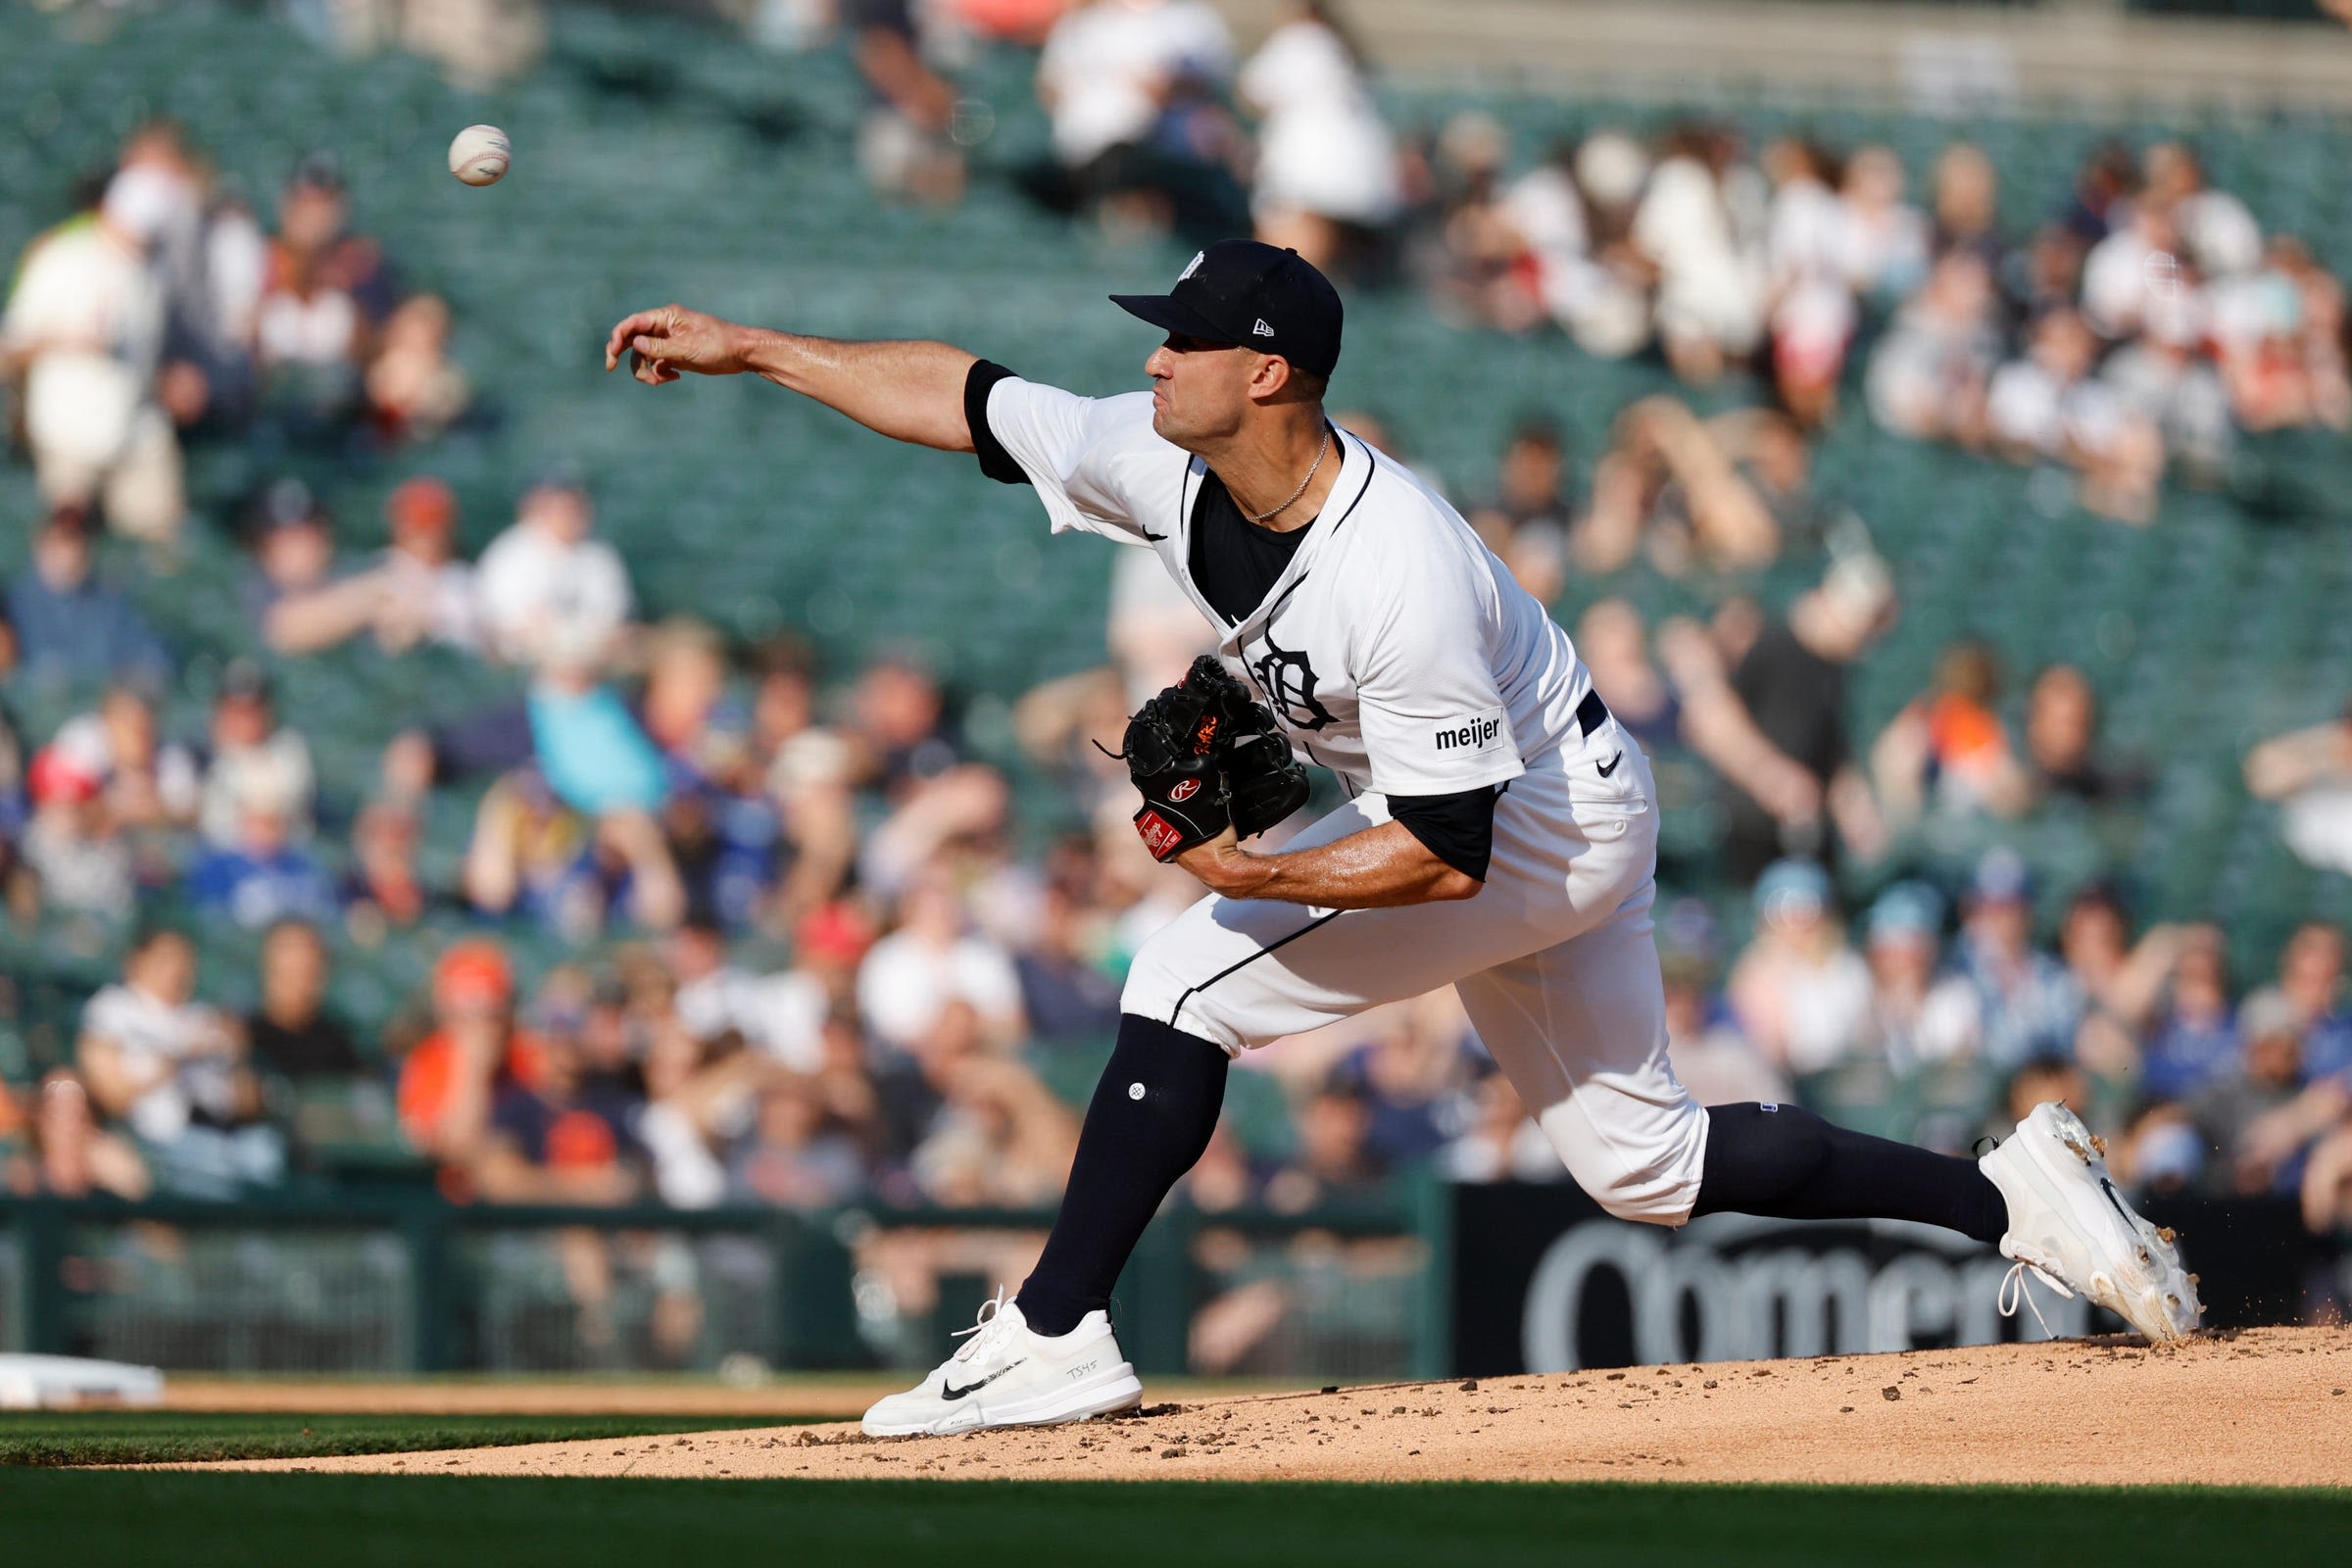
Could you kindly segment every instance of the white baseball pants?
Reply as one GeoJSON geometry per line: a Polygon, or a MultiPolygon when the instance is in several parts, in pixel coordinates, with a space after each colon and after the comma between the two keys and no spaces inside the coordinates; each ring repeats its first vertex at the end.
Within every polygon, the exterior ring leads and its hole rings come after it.
{"type": "MultiPolygon", "coordinates": [[[[1648,761],[1615,721],[1534,762],[1496,802],[1492,861],[1483,891],[1466,901],[1366,910],[1325,911],[1286,903],[1204,898],[1144,944],[1127,980],[1122,1007],[1212,1041],[1232,1053],[1453,983],[1474,1026],[1581,1187],[1613,1215],[1671,1225],[1685,1220],[1699,1189],[1707,1117],[1675,1077],[1668,1059],[1659,963],[1650,931],[1658,810],[1648,761]]],[[[1294,849],[1328,842],[1390,819],[1385,797],[1367,793],[1322,818],[1292,841],[1294,849]]]]}

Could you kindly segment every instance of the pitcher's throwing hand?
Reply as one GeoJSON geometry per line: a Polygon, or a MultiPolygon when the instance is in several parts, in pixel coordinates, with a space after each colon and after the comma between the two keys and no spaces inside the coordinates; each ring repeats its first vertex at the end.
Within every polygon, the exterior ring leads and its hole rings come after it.
{"type": "Polygon", "coordinates": [[[728,375],[744,370],[741,342],[742,329],[724,320],[674,304],[630,315],[614,326],[606,345],[605,366],[608,373],[618,367],[623,351],[628,353],[633,376],[648,385],[667,384],[688,370],[707,375],[728,375]]]}

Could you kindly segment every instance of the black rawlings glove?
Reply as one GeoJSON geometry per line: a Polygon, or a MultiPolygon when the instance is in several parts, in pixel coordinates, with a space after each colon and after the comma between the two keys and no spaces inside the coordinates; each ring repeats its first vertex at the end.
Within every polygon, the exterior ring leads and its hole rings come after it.
{"type": "Polygon", "coordinates": [[[1157,860],[1165,861],[1232,826],[1238,837],[1249,838],[1285,819],[1304,804],[1310,791],[1305,773],[1270,715],[1212,655],[1198,657],[1183,681],[1152,698],[1129,721],[1121,754],[1146,804],[1134,817],[1139,834],[1157,860]]]}
{"type": "Polygon", "coordinates": [[[1227,751],[1228,710],[1215,681],[1203,677],[1204,665],[1230,686],[1230,678],[1213,659],[1204,656],[1194,663],[1185,680],[1149,700],[1128,721],[1120,754],[1145,803],[1133,818],[1137,831],[1155,859],[1164,862],[1196,845],[1216,837],[1232,824],[1221,760],[1227,751]]]}
{"type": "Polygon", "coordinates": [[[1238,837],[1248,839],[1284,820],[1306,803],[1310,792],[1305,771],[1266,707],[1254,701],[1220,662],[1203,656],[1188,673],[1187,685],[1204,684],[1215,691],[1225,721],[1219,764],[1227,787],[1228,812],[1238,837]]]}

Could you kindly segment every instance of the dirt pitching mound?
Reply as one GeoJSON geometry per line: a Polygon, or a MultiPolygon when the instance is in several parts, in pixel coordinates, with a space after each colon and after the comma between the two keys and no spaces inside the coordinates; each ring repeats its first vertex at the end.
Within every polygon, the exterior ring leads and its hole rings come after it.
{"type": "Polygon", "coordinates": [[[166,1381],[164,1408],[198,1413],[253,1413],[548,1416],[638,1416],[757,1418],[856,1417],[876,1398],[905,1386],[906,1380],[867,1377],[782,1382],[740,1388],[651,1380],[640,1382],[468,1382],[447,1381],[376,1382],[276,1379],[264,1381],[173,1376],[166,1381]]]}
{"type": "Polygon", "coordinates": [[[1507,1479],[1903,1483],[2352,1485],[2352,1332],[2278,1328],[2211,1337],[2168,1352],[2111,1340],[1784,1361],[1645,1368],[1150,1405],[1139,1415],[1053,1429],[874,1442],[842,1425],[205,1467],[472,1475],[1093,1480],[1139,1479],[1389,1481],[1507,1479]]]}

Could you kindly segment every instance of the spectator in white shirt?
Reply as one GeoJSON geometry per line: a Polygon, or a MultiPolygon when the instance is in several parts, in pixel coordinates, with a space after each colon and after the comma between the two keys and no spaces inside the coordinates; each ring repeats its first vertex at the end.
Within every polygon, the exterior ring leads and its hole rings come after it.
{"type": "Polygon", "coordinates": [[[1025,1029],[1016,968],[1005,950],[970,929],[958,893],[945,872],[932,868],[911,882],[900,899],[898,929],[872,946],[858,974],[857,1001],[868,1030],[880,1044],[901,1052],[911,1052],[951,1002],[966,1003],[976,1011],[982,1032],[991,1045],[1007,1049],[1022,1039],[1025,1029]]]}
{"type": "Polygon", "coordinates": [[[2091,374],[2098,344],[2082,316],[2061,308],[2047,313],[2033,327],[2028,357],[2006,365],[1993,377],[1987,395],[1987,419],[1994,442],[2016,462],[2042,460],[2072,464],[2082,473],[2082,500],[2086,507],[2119,520],[2145,521],[2152,511],[2164,464],[2164,447],[2154,422],[2129,409],[2110,386],[2091,374]]]}
{"type": "Polygon", "coordinates": [[[1868,1027],[1872,986],[1871,969],[1846,942],[1831,908],[1828,875],[1812,862],[1785,859],[1768,867],[1755,886],[1756,936],[1734,969],[1728,988],[1729,1001],[1741,1028],[1769,1064],[1797,1078],[1834,1067],[1853,1055],[1868,1027]]]}
{"type": "Polygon", "coordinates": [[[1856,151],[1846,166],[1841,190],[1843,221],[1840,239],[1840,260],[1846,279],[1858,294],[1874,302],[1888,303],[1909,295],[1927,274],[1930,252],[1930,228],[1924,214],[1904,200],[1906,180],[1902,163],[1889,148],[1869,145],[1856,151]]]}
{"type": "Polygon", "coordinates": [[[1326,270],[1396,215],[1400,199],[1396,153],[1391,133],[1368,90],[1359,54],[1321,0],[1293,0],[1285,17],[1242,70],[1236,83],[1240,96],[1262,117],[1252,206],[1259,240],[1292,250],[1326,270]]]}
{"type": "Polygon", "coordinates": [[[1973,448],[1983,440],[1986,387],[2002,345],[1994,324],[1992,279],[1984,259],[1973,249],[1954,248],[1936,262],[1924,288],[1900,309],[1871,358],[1866,379],[1867,397],[1874,418],[1884,427],[1916,439],[1948,439],[1973,448]]]}
{"type": "Polygon", "coordinates": [[[533,486],[522,499],[516,521],[494,541],[479,560],[477,580],[489,646],[503,660],[532,667],[545,662],[554,647],[608,649],[629,619],[633,601],[621,557],[609,543],[590,537],[594,516],[591,501],[579,483],[564,475],[551,475],[533,486]]]}
{"type": "Polygon", "coordinates": [[[24,256],[0,326],[0,373],[24,368],[24,421],[42,494],[54,505],[100,505],[110,525],[127,534],[160,543],[176,536],[185,509],[180,454],[171,416],[157,400],[156,388],[167,318],[165,288],[149,257],[179,209],[177,187],[156,170],[131,170],[116,176],[93,212],[71,220],[36,239],[24,256]]]}
{"type": "Polygon", "coordinates": [[[126,920],[134,910],[136,894],[132,849],[104,800],[103,759],[94,756],[85,734],[62,738],[36,753],[26,775],[32,813],[22,840],[23,858],[39,879],[42,901],[48,908],[113,922],[126,920]]]}
{"type": "Polygon", "coordinates": [[[1980,1008],[1977,994],[1963,977],[1939,969],[1943,903],[1934,890],[1916,881],[1888,887],[1872,906],[1866,924],[1872,995],[1864,1039],[1898,1077],[1934,1064],[1975,1054],[1980,1039],[1980,1008]]]}
{"type": "Polygon", "coordinates": [[[1038,68],[1037,89],[1050,117],[1054,150],[1060,165],[1081,176],[1109,153],[1147,140],[1173,82],[1186,74],[1220,82],[1233,72],[1233,43],[1224,20],[1203,0],[1099,0],[1067,12],[1049,33],[1038,68]]]}
{"type": "Polygon", "coordinates": [[[2132,203],[2128,216],[2088,252],[2082,269],[2082,309],[2088,325],[2102,338],[2115,342],[2137,333],[2154,291],[2176,281],[2178,239],[2169,211],[2158,202],[2143,200],[2132,203]]]}
{"type": "Polygon", "coordinates": [[[733,1030],[754,1050],[793,1072],[812,1075],[824,1065],[823,1028],[831,1005],[826,986],[816,975],[799,970],[759,976],[729,962],[723,932],[706,917],[694,916],[685,921],[668,941],[669,965],[679,985],[672,1003],[679,1024],[705,1045],[733,1030]]]}
{"type": "Polygon", "coordinates": [[[1756,348],[1765,327],[1765,278],[1753,242],[1764,203],[1754,172],[1735,165],[1731,137],[1706,127],[1692,127],[1675,133],[1650,179],[1635,220],[1633,239],[1657,268],[1656,325],[1670,364],[1684,379],[1703,384],[1756,348]]]}
{"type": "Polygon", "coordinates": [[[318,652],[370,630],[385,653],[399,654],[428,642],[474,652],[482,641],[481,605],[473,568],[454,556],[451,540],[456,514],[455,495],[438,479],[421,475],[398,486],[386,502],[391,545],[370,567],[338,576],[331,572],[332,538],[321,513],[290,518],[265,532],[259,553],[262,570],[257,597],[270,596],[260,618],[270,647],[282,654],[318,652]]]}
{"type": "Polygon", "coordinates": [[[2144,200],[2166,207],[2182,253],[2209,278],[2251,271],[2263,263],[2263,236],[2259,224],[2246,205],[2234,195],[2207,187],[2202,164],[2189,148],[2178,142],[2160,142],[2149,147],[2143,157],[2144,200]]]}
{"type": "Polygon", "coordinates": [[[203,836],[214,848],[228,849],[238,844],[241,821],[255,802],[264,803],[284,814],[288,838],[300,842],[310,837],[316,783],[309,747],[300,734],[279,724],[269,679],[257,663],[238,660],[225,670],[213,709],[210,743],[198,817],[203,836]]]}
{"type": "Polygon", "coordinates": [[[2185,276],[2181,287],[2150,306],[2141,338],[2118,348],[2102,368],[2101,377],[2128,410],[2157,426],[2170,458],[2203,476],[2218,477],[2227,466],[2235,441],[2229,391],[2207,349],[2206,333],[2209,317],[2205,291],[2191,286],[2185,276]]]}
{"type": "Polygon", "coordinates": [[[482,641],[482,602],[474,568],[455,555],[453,540],[458,505],[449,486],[437,478],[419,475],[399,485],[387,500],[385,510],[391,544],[375,565],[382,598],[373,621],[377,639],[387,652],[400,652],[424,642],[468,652],[478,650],[482,641]]]}
{"type": "Polygon", "coordinates": [[[1647,175],[1647,156],[1638,142],[1620,132],[1601,129],[1577,145],[1567,146],[1511,184],[1502,196],[1502,214],[1525,247],[1525,261],[1534,270],[1533,287],[1544,308],[1583,350],[1599,358],[1619,358],[1641,349],[1650,332],[1646,268],[1623,241],[1634,201],[1647,175]]]}
{"type": "Polygon", "coordinates": [[[83,1011],[75,1066],[104,1116],[124,1123],[154,1160],[162,1186],[200,1196],[231,1197],[241,1184],[271,1184],[283,1170],[283,1141],[260,1119],[260,1087],[246,1064],[245,1040],[229,1019],[193,1000],[197,959],[186,937],[166,931],[147,934],[126,956],[122,983],[100,990],[83,1011]]]}
{"type": "Polygon", "coordinates": [[[1846,205],[1828,185],[1829,161],[1821,151],[1799,141],[1784,140],[1766,149],[1765,166],[1776,186],[1768,213],[1767,247],[1775,382],[1788,409],[1802,424],[1819,424],[1833,412],[1838,378],[1857,320],[1852,282],[1848,279],[1849,215],[1846,205]]]}

